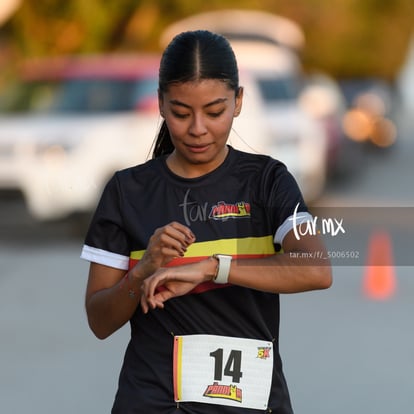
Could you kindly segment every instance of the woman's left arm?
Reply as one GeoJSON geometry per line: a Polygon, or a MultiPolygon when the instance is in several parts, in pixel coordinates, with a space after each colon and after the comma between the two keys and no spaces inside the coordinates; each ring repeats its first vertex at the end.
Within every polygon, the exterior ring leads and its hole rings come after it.
{"type": "MultiPolygon", "coordinates": [[[[292,229],[285,237],[283,241],[283,253],[270,256],[265,258],[249,259],[233,259],[231,264],[228,281],[231,284],[272,293],[294,293],[329,288],[332,283],[332,272],[326,249],[320,237],[311,235],[303,236],[298,241],[292,229]]],[[[162,268],[145,280],[142,287],[145,293],[141,305],[145,313],[151,308],[163,307],[164,302],[174,297],[180,296],[189,292],[200,283],[213,280],[217,264],[215,259],[209,258],[199,262],[175,267],[162,268]],[[157,288],[161,286],[165,288],[157,293],[157,288]]]]}
{"type": "Polygon", "coordinates": [[[320,237],[312,235],[302,236],[298,241],[292,229],[285,237],[283,241],[283,253],[260,259],[233,259],[229,275],[229,282],[233,284],[263,291],[275,293],[294,293],[329,288],[332,283],[332,272],[326,249],[320,237]]]}

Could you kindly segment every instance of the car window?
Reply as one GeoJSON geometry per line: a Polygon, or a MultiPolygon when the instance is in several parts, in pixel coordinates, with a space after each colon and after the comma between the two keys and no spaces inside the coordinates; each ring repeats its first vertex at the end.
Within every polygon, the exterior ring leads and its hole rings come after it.
{"type": "Polygon", "coordinates": [[[148,105],[147,101],[156,99],[158,83],[156,78],[137,79],[94,79],[74,79],[63,81],[39,81],[23,83],[14,85],[0,95],[0,112],[67,113],[75,112],[90,113],[131,111],[142,106],[148,105]]]}
{"type": "Polygon", "coordinates": [[[0,112],[12,113],[17,112],[25,112],[29,111],[36,112],[48,112],[54,103],[57,90],[59,86],[56,82],[48,81],[43,81],[41,82],[32,82],[11,84],[7,89],[1,91],[0,98],[0,112]]]}
{"type": "Polygon", "coordinates": [[[272,103],[280,101],[293,100],[297,98],[299,91],[299,84],[298,80],[293,78],[287,77],[282,77],[280,78],[258,78],[258,83],[260,91],[265,101],[269,103],[272,103]]]}
{"type": "Polygon", "coordinates": [[[85,79],[77,79],[66,83],[59,93],[54,110],[60,112],[80,111],[85,112],[106,112],[129,111],[133,110],[138,104],[141,99],[145,99],[149,95],[156,96],[157,85],[152,79],[136,81],[137,80],[85,79]]]}

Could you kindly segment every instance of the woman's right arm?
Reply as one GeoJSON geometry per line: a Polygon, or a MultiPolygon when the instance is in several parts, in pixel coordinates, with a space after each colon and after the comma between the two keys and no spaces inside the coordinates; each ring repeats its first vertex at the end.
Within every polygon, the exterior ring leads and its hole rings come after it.
{"type": "Polygon", "coordinates": [[[189,228],[177,222],[173,222],[157,229],[151,237],[145,253],[141,260],[128,272],[96,263],[90,263],[89,274],[85,300],[86,311],[90,328],[98,338],[105,339],[124,325],[131,318],[140,302],[142,291],[142,284],[145,279],[150,276],[158,269],[177,257],[183,256],[188,246],[195,241],[195,237],[189,228]]]}
{"type": "Polygon", "coordinates": [[[141,295],[141,284],[145,277],[140,275],[139,269],[134,268],[134,273],[135,277],[123,270],[113,268],[96,263],[90,263],[88,282],[86,291],[85,304],[89,325],[94,334],[100,339],[105,339],[124,325],[131,318],[139,303],[141,295]],[[143,279],[140,283],[140,277],[143,279]]]}

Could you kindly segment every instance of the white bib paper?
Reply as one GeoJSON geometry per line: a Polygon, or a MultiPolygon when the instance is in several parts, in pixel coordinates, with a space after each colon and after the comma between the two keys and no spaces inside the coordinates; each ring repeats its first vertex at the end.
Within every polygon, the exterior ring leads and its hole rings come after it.
{"type": "Polygon", "coordinates": [[[273,366],[273,343],[269,341],[209,335],[189,335],[187,336],[175,336],[174,341],[174,393],[175,401],[180,402],[189,401],[256,409],[267,409],[272,380],[273,366]]]}

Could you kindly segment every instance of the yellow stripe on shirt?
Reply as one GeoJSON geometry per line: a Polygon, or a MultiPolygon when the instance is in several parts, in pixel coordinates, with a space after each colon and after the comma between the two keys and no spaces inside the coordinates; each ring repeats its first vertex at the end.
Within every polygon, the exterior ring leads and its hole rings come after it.
{"type": "MultiPolygon", "coordinates": [[[[273,241],[273,236],[269,235],[270,236],[224,239],[201,242],[196,242],[189,246],[185,255],[186,258],[197,257],[206,257],[217,253],[222,254],[226,254],[234,256],[249,255],[270,255],[275,253],[273,241]]],[[[132,251],[129,257],[133,260],[140,260],[144,254],[146,250],[132,251]]]]}

